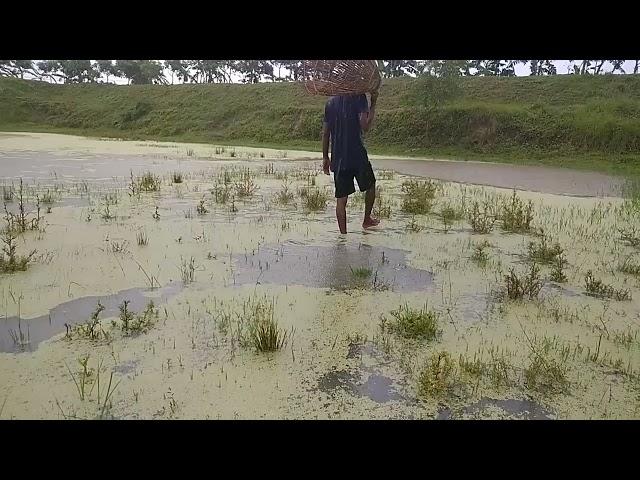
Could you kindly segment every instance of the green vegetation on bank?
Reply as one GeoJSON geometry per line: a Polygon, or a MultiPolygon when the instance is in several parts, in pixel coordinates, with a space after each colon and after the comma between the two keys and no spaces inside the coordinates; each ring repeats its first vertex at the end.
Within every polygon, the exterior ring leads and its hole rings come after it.
{"type": "MultiPolygon", "coordinates": [[[[382,87],[376,123],[366,140],[371,153],[546,164],[633,174],[640,173],[640,75],[558,75],[547,77],[512,77],[410,78],[386,79],[382,87]]],[[[286,148],[319,149],[324,98],[307,95],[299,83],[264,83],[252,85],[224,84],[122,86],[98,84],[59,85],[0,77],[0,130],[48,132],[133,139],[184,141],[286,148]]]]}

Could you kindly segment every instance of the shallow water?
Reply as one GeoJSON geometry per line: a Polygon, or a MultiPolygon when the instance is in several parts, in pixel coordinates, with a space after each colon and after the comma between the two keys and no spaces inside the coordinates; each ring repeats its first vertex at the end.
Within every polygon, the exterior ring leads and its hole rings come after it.
{"type": "MultiPolygon", "coordinates": [[[[504,411],[507,414],[517,419],[534,420],[546,420],[553,419],[553,413],[534,401],[523,399],[508,399],[502,400],[489,398],[484,398],[463,408],[462,413],[468,415],[472,415],[476,413],[480,413],[485,409],[492,406],[504,411]]],[[[456,417],[448,407],[440,411],[436,418],[440,420],[447,420],[456,419],[456,417]]]]}
{"type": "Polygon", "coordinates": [[[50,310],[48,314],[33,318],[20,319],[16,316],[0,319],[0,352],[7,352],[18,353],[35,351],[40,343],[60,333],[65,332],[65,324],[72,325],[87,322],[99,301],[106,309],[100,315],[101,319],[117,316],[119,312],[119,306],[125,299],[130,301],[129,308],[134,312],[144,309],[149,300],[153,300],[156,305],[164,303],[182,289],[178,281],[159,289],[145,289],[137,288],[124,290],[112,295],[80,297],[58,305],[50,310]],[[18,342],[14,341],[14,336],[18,338],[18,342]]]}
{"type": "Polygon", "coordinates": [[[441,180],[479,185],[483,185],[568,196],[594,197],[603,196],[620,196],[624,179],[597,172],[575,170],[542,166],[530,166],[475,162],[428,160],[417,160],[376,159],[371,162],[375,168],[394,170],[402,174],[424,176],[441,180]]]}
{"type": "Polygon", "coordinates": [[[233,276],[235,285],[270,283],[284,285],[297,285],[321,288],[346,289],[367,285],[373,287],[384,285],[393,291],[424,291],[432,285],[433,274],[427,271],[413,268],[406,264],[406,251],[363,244],[357,246],[349,244],[339,244],[331,246],[307,245],[286,242],[278,245],[265,245],[252,252],[235,256],[233,276]],[[359,268],[369,268],[371,272],[370,277],[361,281],[357,279],[351,271],[359,268]]]}
{"type": "MultiPolygon", "coordinates": [[[[113,142],[54,136],[43,142],[32,136],[0,138],[0,170],[7,184],[16,184],[14,173],[24,174],[30,202],[49,188],[55,199],[51,213],[45,213],[44,230],[20,235],[19,253],[38,250],[29,271],[0,276],[5,315],[19,315],[10,297],[21,298],[21,319],[0,320],[0,381],[7,397],[3,418],[59,418],[62,412],[94,419],[95,398],[82,402],[64,364],[75,365],[80,356],[91,355],[90,368],[100,365],[121,384],[114,395],[111,416],[123,418],[434,418],[440,412],[441,418],[637,418],[637,354],[638,282],[613,270],[616,264],[634,251],[618,241],[617,228],[637,225],[637,219],[619,210],[623,199],[578,198],[519,191],[518,197],[535,205],[535,227],[542,227],[567,251],[567,283],[560,286],[548,281],[550,267],[540,267],[544,286],[538,301],[495,303],[508,269],[527,272],[523,259],[533,235],[503,233],[498,225],[488,236],[474,235],[464,218],[445,232],[437,213],[447,205],[461,206],[468,201],[497,202],[511,191],[443,183],[431,214],[415,216],[423,231],[408,231],[406,225],[412,218],[401,210],[403,175],[380,175],[379,183],[393,213],[375,230],[361,231],[363,197],[354,195],[348,207],[349,236],[338,235],[331,197],[324,210],[309,213],[301,197],[282,207],[276,199],[286,173],[293,193],[312,182],[331,193],[332,177],[308,174],[317,170],[317,159],[253,155],[235,159],[212,157],[212,146],[158,145],[143,148],[134,142],[113,142]],[[151,275],[161,284],[180,289],[181,265],[193,257],[195,266],[194,282],[166,300],[167,319],[140,336],[114,336],[110,342],[43,340],[65,331],[64,323],[86,322],[99,300],[109,308],[100,318],[108,322],[123,299],[131,300],[134,312],[143,309],[150,296],[160,304],[162,293],[139,289],[151,275]],[[419,398],[416,378],[429,356],[437,351],[486,360],[494,354],[511,366],[509,387],[496,388],[486,376],[470,390],[446,400],[419,398]],[[293,335],[283,351],[261,354],[236,342],[246,302],[262,296],[273,300],[279,327],[293,335]],[[568,395],[539,396],[524,382],[521,372],[530,365],[530,347],[524,335],[550,346],[549,355],[565,362],[571,387],[568,395]],[[428,307],[439,313],[440,338],[427,344],[380,332],[380,319],[404,304],[414,308],[428,307]],[[258,193],[231,206],[217,203],[210,193],[222,169],[237,163],[254,171],[258,193]],[[179,169],[185,175],[183,184],[176,185],[164,174],[161,191],[130,198],[126,191],[130,170],[163,173],[179,169]],[[589,267],[607,284],[632,289],[634,302],[605,301],[584,295],[584,273],[589,267]],[[474,245],[487,239],[489,260],[482,268],[472,260],[474,245]],[[117,198],[111,221],[101,217],[107,194],[117,198]],[[611,335],[603,338],[597,364],[593,359],[603,322],[611,335]],[[71,299],[67,285],[77,283],[87,297],[71,299]],[[10,336],[21,331],[27,343],[22,354],[10,336]],[[362,266],[371,270],[371,276],[358,280],[351,270],[362,266]],[[196,207],[203,199],[209,212],[198,216],[196,207]],[[137,245],[137,233],[146,233],[148,245],[137,245]],[[272,161],[276,172],[263,169],[272,161]],[[115,243],[126,246],[116,254],[115,243]],[[157,206],[160,218],[151,216],[157,206]]],[[[465,176],[491,168],[484,164],[447,162],[465,176]]],[[[489,181],[507,183],[517,178],[497,175],[489,181]]],[[[375,168],[388,168],[383,159],[371,158],[375,168]]]]}

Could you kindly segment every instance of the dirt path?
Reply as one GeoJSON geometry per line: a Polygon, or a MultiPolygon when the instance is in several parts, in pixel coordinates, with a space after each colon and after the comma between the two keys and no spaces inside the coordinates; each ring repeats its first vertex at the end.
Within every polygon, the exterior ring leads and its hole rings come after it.
{"type": "Polygon", "coordinates": [[[599,196],[620,196],[624,179],[601,173],[540,166],[526,166],[492,163],[437,160],[410,160],[373,158],[372,163],[376,169],[391,169],[403,174],[423,176],[449,181],[506,188],[513,188],[535,192],[574,196],[594,197],[599,196]]]}

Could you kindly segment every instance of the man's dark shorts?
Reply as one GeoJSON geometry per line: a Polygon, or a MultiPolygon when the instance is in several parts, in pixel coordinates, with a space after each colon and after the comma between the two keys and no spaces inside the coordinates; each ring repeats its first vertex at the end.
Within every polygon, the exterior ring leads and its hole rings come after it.
{"type": "Polygon", "coordinates": [[[342,198],[354,193],[355,193],[354,178],[357,182],[360,191],[363,192],[368,190],[374,186],[376,181],[375,176],[370,161],[367,161],[365,165],[359,169],[340,170],[339,172],[334,172],[335,192],[335,198],[342,198]]]}

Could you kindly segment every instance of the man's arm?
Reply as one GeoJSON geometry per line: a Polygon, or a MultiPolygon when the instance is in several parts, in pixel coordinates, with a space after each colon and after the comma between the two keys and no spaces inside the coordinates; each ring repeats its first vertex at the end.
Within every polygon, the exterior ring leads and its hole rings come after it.
{"type": "Polygon", "coordinates": [[[322,138],[323,160],[323,172],[327,175],[331,174],[330,173],[329,147],[330,135],[330,131],[329,126],[327,122],[323,122],[323,134],[322,138]]]}
{"type": "Polygon", "coordinates": [[[368,131],[372,124],[375,117],[377,99],[378,95],[377,91],[370,93],[371,99],[371,103],[368,112],[362,112],[360,115],[360,124],[363,131],[368,131]]]}

